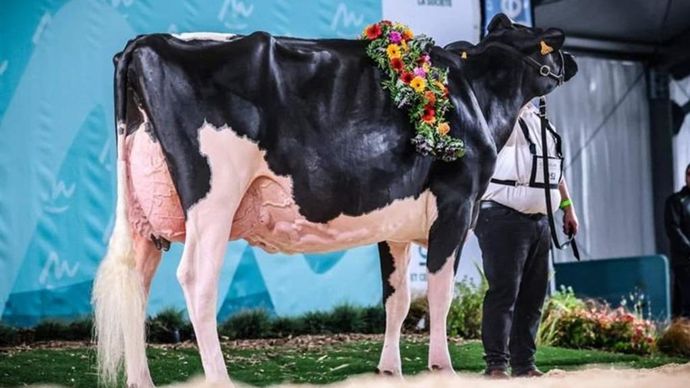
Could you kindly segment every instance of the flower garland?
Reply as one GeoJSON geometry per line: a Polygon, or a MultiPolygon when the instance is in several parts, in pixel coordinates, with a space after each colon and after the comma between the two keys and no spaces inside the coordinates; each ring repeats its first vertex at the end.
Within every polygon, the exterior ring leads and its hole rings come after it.
{"type": "Polygon", "coordinates": [[[449,135],[450,125],[445,119],[445,114],[452,105],[448,97],[447,71],[432,66],[428,51],[435,44],[432,39],[424,35],[414,36],[411,30],[405,25],[384,20],[368,26],[364,31],[361,38],[370,41],[366,50],[369,57],[375,61],[379,68],[388,75],[388,79],[381,82],[382,86],[390,91],[392,99],[398,108],[408,107],[410,122],[414,125],[417,134],[411,141],[421,154],[440,158],[444,161],[452,161],[464,155],[464,142],[449,135]]]}

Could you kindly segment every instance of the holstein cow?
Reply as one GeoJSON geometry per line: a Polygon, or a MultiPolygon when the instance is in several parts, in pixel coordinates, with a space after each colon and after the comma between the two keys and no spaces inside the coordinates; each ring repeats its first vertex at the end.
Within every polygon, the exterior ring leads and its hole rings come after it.
{"type": "Polygon", "coordinates": [[[145,306],[151,280],[161,258],[160,246],[172,241],[186,243],[176,275],[183,289],[207,380],[230,384],[217,333],[216,314],[218,278],[228,240],[241,238],[270,252],[326,252],[375,243],[379,244],[386,316],[385,340],[378,368],[381,373],[401,375],[399,344],[401,326],[410,305],[407,270],[412,242],[428,247],[428,296],[430,316],[429,368],[452,372],[446,337],[446,319],[454,288],[454,278],[461,247],[478,209],[477,202],[488,185],[498,153],[514,126],[520,107],[536,96],[545,95],[577,71],[573,59],[560,51],[564,37],[562,31],[523,27],[500,15],[492,20],[487,37],[475,47],[463,41],[429,50],[433,65],[449,69],[448,84],[453,107],[447,116],[453,136],[465,140],[466,156],[449,163],[419,154],[410,141],[415,133],[405,111],[398,109],[380,83],[384,76],[365,52],[366,40],[310,40],[274,37],[261,31],[244,37],[217,34],[143,35],[129,42],[123,52],[116,56],[115,90],[118,148],[118,194],[115,226],[106,257],[98,271],[93,292],[100,373],[106,382],[113,382],[124,360],[128,386],[152,387],[145,354],[145,306]],[[540,54],[540,43],[555,48],[551,54],[540,54]]]}

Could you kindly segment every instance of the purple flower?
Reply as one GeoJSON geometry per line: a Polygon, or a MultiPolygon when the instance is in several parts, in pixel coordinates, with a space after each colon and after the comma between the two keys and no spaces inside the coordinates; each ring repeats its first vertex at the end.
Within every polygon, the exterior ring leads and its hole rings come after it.
{"type": "Polygon", "coordinates": [[[402,37],[401,33],[396,31],[393,31],[389,33],[389,40],[393,43],[400,43],[402,39],[402,37]]]}
{"type": "Polygon", "coordinates": [[[423,78],[426,77],[426,71],[421,67],[416,67],[413,72],[415,76],[418,76],[423,78]]]}

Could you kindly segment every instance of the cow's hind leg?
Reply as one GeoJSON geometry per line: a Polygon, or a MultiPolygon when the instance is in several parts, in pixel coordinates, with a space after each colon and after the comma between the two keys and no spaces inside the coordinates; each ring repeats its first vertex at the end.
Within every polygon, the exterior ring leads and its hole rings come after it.
{"type": "Polygon", "coordinates": [[[148,297],[152,280],[159,265],[162,255],[162,253],[149,238],[138,236],[134,236],[135,262],[135,268],[142,278],[142,280],[146,297],[148,297]]]}
{"type": "MultiPolygon", "coordinates": [[[[133,241],[135,264],[136,271],[141,278],[144,294],[144,308],[148,297],[152,279],[159,264],[161,259],[161,251],[156,248],[153,242],[149,239],[135,234],[133,237],[133,241]]],[[[152,387],[153,384],[147,363],[146,356],[126,360],[126,364],[127,386],[141,388],[152,387]]]]}
{"type": "Polygon", "coordinates": [[[408,281],[408,268],[410,257],[410,243],[380,242],[379,247],[383,288],[383,298],[386,314],[386,323],[384,343],[377,371],[382,374],[398,376],[402,375],[399,345],[402,325],[410,307],[410,293],[408,281]]]}
{"type": "Polygon", "coordinates": [[[182,287],[187,304],[189,317],[193,325],[202,362],[207,381],[215,383],[229,383],[229,378],[222,354],[217,332],[216,312],[219,274],[225,252],[233,215],[235,208],[231,205],[207,197],[189,211],[186,226],[186,238],[184,251],[176,274],[182,287]]]}
{"type": "Polygon", "coordinates": [[[231,385],[221,350],[217,332],[216,312],[219,275],[225,253],[234,215],[248,186],[251,182],[257,162],[261,159],[257,148],[243,149],[250,146],[239,141],[230,129],[218,130],[214,128],[201,128],[200,133],[201,153],[207,156],[211,171],[210,188],[207,194],[187,210],[185,247],[177,272],[177,276],[186,299],[190,319],[193,325],[207,381],[231,385]]]}

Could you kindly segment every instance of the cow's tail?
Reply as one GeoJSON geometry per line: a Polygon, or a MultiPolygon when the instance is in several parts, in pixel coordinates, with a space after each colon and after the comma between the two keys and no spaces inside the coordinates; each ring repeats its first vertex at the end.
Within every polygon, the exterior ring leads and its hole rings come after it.
{"type": "Polygon", "coordinates": [[[97,354],[99,378],[106,384],[115,383],[125,361],[139,364],[145,362],[145,296],[142,278],[136,270],[133,239],[127,215],[128,200],[126,150],[125,144],[126,128],[127,70],[133,45],[131,41],[123,53],[116,57],[115,98],[118,154],[117,161],[117,202],[114,228],[109,243],[106,255],[99,268],[94,281],[92,300],[94,307],[94,332],[97,343],[97,354]]]}

